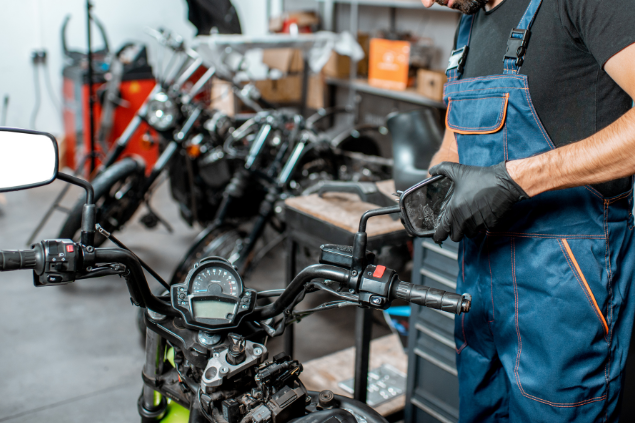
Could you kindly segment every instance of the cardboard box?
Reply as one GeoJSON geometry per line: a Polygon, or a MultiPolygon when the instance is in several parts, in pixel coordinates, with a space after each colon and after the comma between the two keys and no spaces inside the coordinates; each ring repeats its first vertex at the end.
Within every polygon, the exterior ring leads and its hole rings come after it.
{"type": "Polygon", "coordinates": [[[275,80],[268,80],[254,81],[255,86],[258,88],[263,98],[272,103],[295,103],[301,101],[302,85],[302,75],[291,75],[275,80]]]}
{"type": "MultiPolygon", "coordinates": [[[[268,101],[275,104],[300,103],[302,99],[302,75],[292,75],[275,80],[267,80],[255,81],[254,84],[259,90],[263,98],[268,101]]],[[[314,109],[324,108],[325,104],[325,84],[322,75],[310,75],[307,90],[307,107],[314,109]]]]}
{"type": "Polygon", "coordinates": [[[210,108],[218,110],[230,116],[235,116],[237,109],[237,101],[230,83],[216,78],[215,77],[212,81],[211,97],[210,108]]]}
{"type": "Polygon", "coordinates": [[[367,76],[369,71],[369,66],[370,44],[370,35],[366,33],[358,33],[358,42],[362,48],[364,52],[364,58],[358,62],[358,68],[357,73],[361,76],[367,76]]]}
{"type": "Polygon", "coordinates": [[[311,109],[320,109],[325,107],[326,103],[326,84],[323,75],[319,74],[315,75],[311,75],[309,79],[308,87],[307,102],[307,107],[311,109]]]}
{"type": "Polygon", "coordinates": [[[369,84],[379,88],[398,90],[405,90],[408,85],[408,78],[410,43],[406,41],[397,41],[374,38],[370,40],[369,65],[369,84]]]}
{"type": "MultiPolygon", "coordinates": [[[[328,77],[339,78],[348,78],[350,75],[350,66],[351,61],[350,57],[341,55],[333,51],[329,60],[324,67],[323,70],[324,75],[328,77]]],[[[360,76],[368,76],[369,58],[369,46],[370,36],[365,33],[358,33],[358,41],[364,52],[364,58],[357,63],[357,74],[360,76]]]]}
{"type": "Polygon", "coordinates": [[[422,95],[436,101],[443,101],[443,91],[444,85],[447,81],[446,73],[419,69],[417,73],[417,92],[422,95]]]}
{"type": "Polygon", "coordinates": [[[350,75],[351,62],[350,57],[341,55],[333,51],[328,61],[323,68],[323,74],[328,77],[339,78],[348,78],[350,75]]]}
{"type": "Polygon", "coordinates": [[[283,48],[277,49],[267,49],[263,50],[263,55],[262,62],[270,68],[277,69],[286,74],[303,72],[304,66],[304,62],[302,53],[299,49],[283,48]]]}

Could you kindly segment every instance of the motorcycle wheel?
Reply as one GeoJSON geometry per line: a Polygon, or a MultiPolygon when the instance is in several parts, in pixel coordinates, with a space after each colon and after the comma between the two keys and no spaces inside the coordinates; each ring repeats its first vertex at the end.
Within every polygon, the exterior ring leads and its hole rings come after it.
{"type": "MultiPolygon", "coordinates": [[[[139,196],[127,196],[121,199],[114,198],[116,194],[123,188],[138,189],[144,172],[144,166],[132,158],[125,158],[106,169],[103,173],[96,177],[92,184],[94,189],[96,209],[96,220],[107,232],[113,232],[121,228],[127,220],[139,206],[139,201],[132,199],[139,196]]],[[[79,240],[83,208],[86,196],[84,192],[71,210],[68,217],[59,233],[57,238],[79,240]]],[[[107,239],[96,232],[94,246],[99,247],[107,239]]]]}
{"type": "Polygon", "coordinates": [[[195,263],[203,258],[213,256],[229,259],[234,254],[239,252],[246,235],[246,233],[231,225],[223,225],[204,232],[191,248],[175,270],[171,279],[170,285],[184,282],[188,273],[195,263]]]}

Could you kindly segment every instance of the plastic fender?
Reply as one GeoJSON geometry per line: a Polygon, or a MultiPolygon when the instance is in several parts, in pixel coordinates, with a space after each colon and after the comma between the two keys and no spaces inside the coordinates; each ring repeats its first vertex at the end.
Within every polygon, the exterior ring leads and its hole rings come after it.
{"type": "Polygon", "coordinates": [[[177,403],[170,400],[168,400],[168,404],[165,416],[159,421],[162,423],[189,423],[189,410],[188,410],[177,403]]]}

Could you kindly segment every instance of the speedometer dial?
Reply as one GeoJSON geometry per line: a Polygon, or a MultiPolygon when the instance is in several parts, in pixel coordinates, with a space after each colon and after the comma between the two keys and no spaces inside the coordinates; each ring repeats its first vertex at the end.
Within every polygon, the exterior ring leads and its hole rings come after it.
{"type": "Polygon", "coordinates": [[[241,293],[240,287],[234,274],[230,270],[220,267],[205,267],[194,277],[192,285],[192,290],[191,294],[196,296],[201,295],[223,295],[239,297],[241,293]]]}

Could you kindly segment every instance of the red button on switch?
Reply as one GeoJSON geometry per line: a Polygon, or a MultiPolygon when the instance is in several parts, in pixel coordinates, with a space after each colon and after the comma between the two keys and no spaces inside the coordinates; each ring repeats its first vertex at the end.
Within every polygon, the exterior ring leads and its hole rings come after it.
{"type": "Polygon", "coordinates": [[[74,247],[71,243],[71,245],[66,245],[66,249],[67,253],[73,253],[74,251],[74,247]]]}
{"type": "Polygon", "coordinates": [[[375,270],[372,277],[379,278],[383,277],[386,267],[382,265],[378,265],[375,270]]]}

